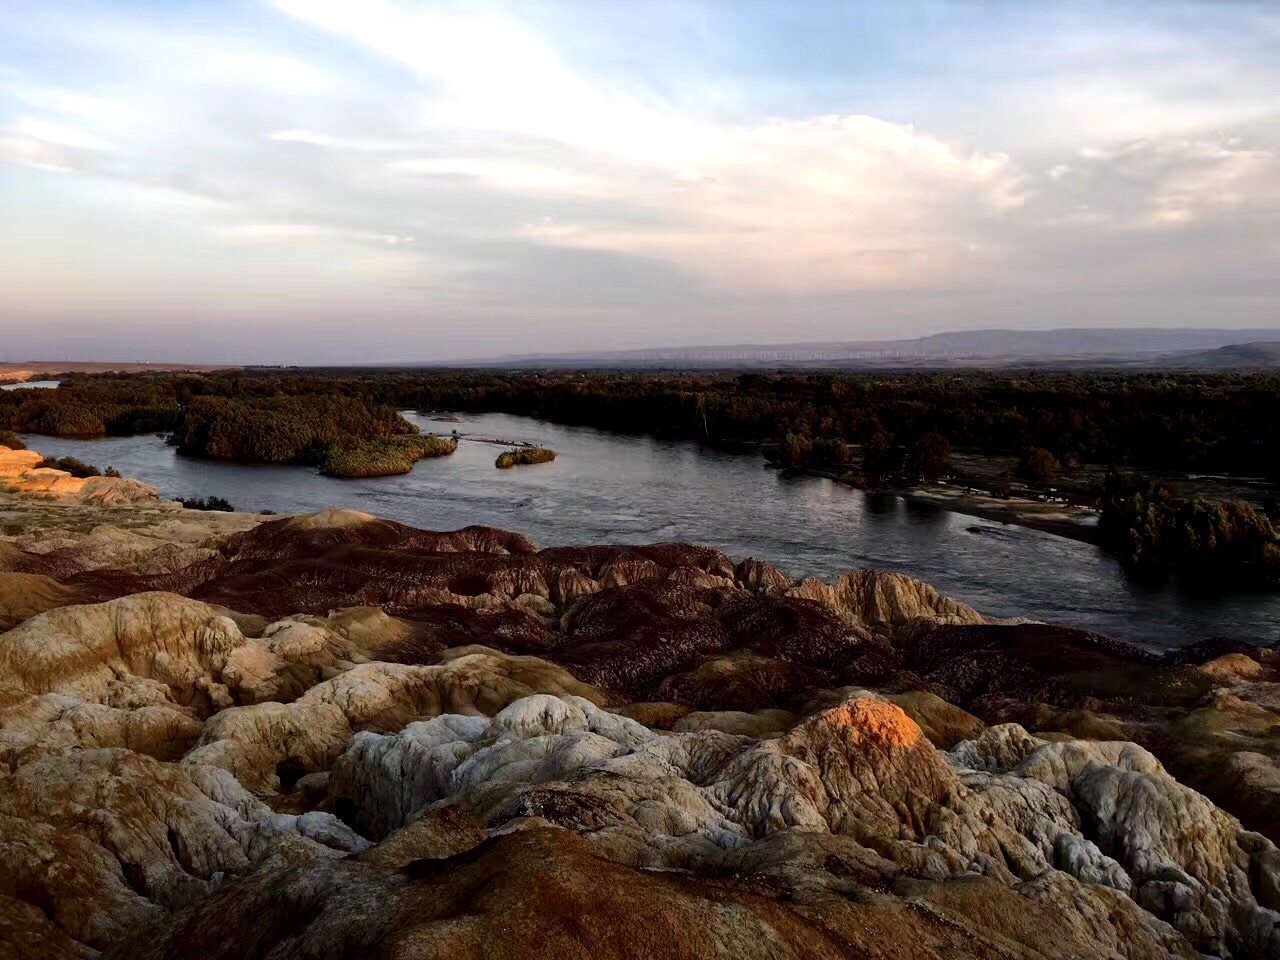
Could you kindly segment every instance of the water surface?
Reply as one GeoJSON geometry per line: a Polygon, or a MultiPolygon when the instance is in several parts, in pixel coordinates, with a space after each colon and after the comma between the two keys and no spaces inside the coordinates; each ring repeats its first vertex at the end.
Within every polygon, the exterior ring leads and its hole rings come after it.
{"type": "Polygon", "coordinates": [[[154,435],[88,441],[26,436],[29,445],[47,455],[71,455],[103,468],[108,465],[159,487],[165,497],[220,495],[240,509],[300,513],[342,505],[423,528],[448,529],[480,523],[520,531],[542,545],[690,541],[719,546],[736,559],[752,556],[771,561],[792,575],[831,577],[850,568],[869,566],[906,572],[991,615],[1027,617],[1086,628],[1152,647],[1174,647],[1213,636],[1271,643],[1280,638],[1280,596],[1261,593],[1202,599],[1174,589],[1147,590],[1128,583],[1117,564],[1095,547],[1032,530],[956,514],[892,496],[869,495],[825,479],[788,478],[765,466],[758,455],[721,453],[686,442],[620,435],[499,414],[463,415],[457,424],[406,414],[426,431],[467,433],[538,442],[559,451],[555,463],[498,470],[492,464],[502,447],[465,440],[453,456],[420,462],[405,476],[354,480],[327,479],[309,468],[234,465],[181,457],[154,435]]]}

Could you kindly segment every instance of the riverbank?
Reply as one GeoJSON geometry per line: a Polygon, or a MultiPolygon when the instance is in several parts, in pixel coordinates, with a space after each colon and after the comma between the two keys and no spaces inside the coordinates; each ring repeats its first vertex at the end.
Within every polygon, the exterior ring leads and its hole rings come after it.
{"type": "Polygon", "coordinates": [[[1100,544],[1097,526],[1099,515],[1096,509],[1068,503],[1050,503],[1036,499],[1015,497],[1001,498],[965,490],[956,485],[940,484],[906,487],[868,488],[850,478],[848,472],[831,468],[809,467],[790,467],[785,469],[788,474],[822,478],[870,493],[901,497],[910,502],[929,505],[955,513],[1033,529],[1080,542],[1095,545],[1100,544]]]}
{"type": "Polygon", "coordinates": [[[953,512],[1033,529],[1095,545],[1100,543],[1098,528],[1099,512],[1093,509],[1067,503],[1051,503],[1023,498],[1000,498],[974,493],[967,493],[954,486],[937,485],[903,490],[901,494],[914,502],[933,505],[953,512]]]}

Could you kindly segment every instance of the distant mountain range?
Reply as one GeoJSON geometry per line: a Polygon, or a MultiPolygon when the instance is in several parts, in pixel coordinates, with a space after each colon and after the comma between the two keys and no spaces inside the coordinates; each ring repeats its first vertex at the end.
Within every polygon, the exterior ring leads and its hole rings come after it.
{"type": "Polygon", "coordinates": [[[1280,367],[1280,340],[1227,345],[1211,350],[1186,352],[1163,357],[1160,364],[1162,368],[1173,369],[1255,369],[1280,367]]]}
{"type": "Polygon", "coordinates": [[[678,347],[602,352],[514,355],[467,362],[462,366],[593,368],[630,367],[697,368],[894,368],[966,366],[1130,367],[1164,369],[1224,369],[1280,366],[1280,329],[1248,329],[1240,330],[1132,328],[1126,329],[981,330],[937,334],[916,339],[896,340],[678,347]]]}

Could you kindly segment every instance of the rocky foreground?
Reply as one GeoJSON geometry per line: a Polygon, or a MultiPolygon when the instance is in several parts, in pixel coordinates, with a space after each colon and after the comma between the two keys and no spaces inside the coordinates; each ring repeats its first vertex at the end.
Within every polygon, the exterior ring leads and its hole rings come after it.
{"type": "Polygon", "coordinates": [[[1031,623],[997,623],[903,575],[855,570],[833,583],[794,581],[769,564],[684,544],[539,549],[521,535],[485,528],[429,533],[342,509],[296,519],[197,514],[157,502],[121,506],[6,500],[0,510],[0,890],[0,955],[11,957],[529,958],[540,957],[1280,957],[1280,777],[1276,769],[1280,702],[1275,653],[1204,650],[1163,661],[1098,636],[1031,623]]]}

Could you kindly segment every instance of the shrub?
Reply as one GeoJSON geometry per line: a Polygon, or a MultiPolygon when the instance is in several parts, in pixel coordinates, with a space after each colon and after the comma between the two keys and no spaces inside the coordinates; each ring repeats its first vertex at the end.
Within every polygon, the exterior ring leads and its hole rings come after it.
{"type": "Polygon", "coordinates": [[[120,472],[110,465],[103,472],[103,477],[116,478],[121,478],[122,476],[120,472]]]}
{"type": "Polygon", "coordinates": [[[97,467],[85,463],[74,457],[46,458],[36,466],[43,468],[50,468],[64,471],[78,478],[85,478],[101,476],[101,472],[97,467]]]}
{"type": "Polygon", "coordinates": [[[1132,572],[1157,581],[1175,575],[1193,578],[1197,582],[1274,583],[1280,576],[1280,541],[1265,512],[1244,501],[1213,502],[1197,497],[1186,499],[1177,497],[1170,489],[1139,476],[1112,472],[1107,478],[1099,531],[1104,545],[1132,572]]]}
{"type": "Polygon", "coordinates": [[[1062,470],[1061,464],[1055,455],[1048,450],[1040,447],[1031,447],[1025,451],[1019,466],[1019,475],[1028,484],[1034,486],[1043,486],[1050,483],[1061,474],[1062,470]]]}
{"type": "Polygon", "coordinates": [[[353,448],[329,450],[323,456],[320,463],[321,471],[324,475],[347,478],[386,476],[407,473],[418,460],[452,454],[457,449],[457,440],[433,435],[408,435],[380,438],[353,448]]]}
{"type": "Polygon", "coordinates": [[[13,431],[9,430],[0,429],[0,446],[5,446],[12,450],[25,450],[26,446],[16,435],[13,431]]]}
{"type": "Polygon", "coordinates": [[[822,466],[837,466],[847,463],[850,458],[850,447],[845,441],[838,438],[818,438],[811,442],[809,459],[811,463],[822,466]]]}
{"type": "Polygon", "coordinates": [[[928,432],[921,435],[912,447],[908,460],[909,467],[911,472],[927,480],[935,479],[949,472],[951,468],[952,446],[944,436],[934,432],[928,432]]]}
{"type": "Polygon", "coordinates": [[[495,466],[500,469],[505,469],[520,465],[545,463],[553,461],[556,457],[556,452],[548,448],[540,447],[522,447],[503,452],[496,458],[495,466]]]}
{"type": "Polygon", "coordinates": [[[903,468],[903,456],[901,450],[894,442],[892,436],[882,430],[874,430],[863,445],[863,472],[869,480],[878,480],[897,473],[903,468]]]}
{"type": "Polygon", "coordinates": [[[215,496],[204,497],[180,498],[179,502],[187,509],[222,512],[234,512],[235,509],[230,502],[223,498],[215,496]]]}

